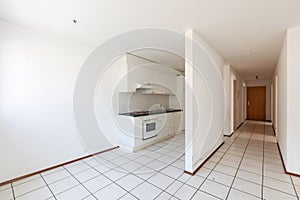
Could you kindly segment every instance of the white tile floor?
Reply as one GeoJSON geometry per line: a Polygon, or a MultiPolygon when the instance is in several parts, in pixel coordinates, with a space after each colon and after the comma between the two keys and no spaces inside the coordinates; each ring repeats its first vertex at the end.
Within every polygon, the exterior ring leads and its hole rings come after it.
{"type": "Polygon", "coordinates": [[[180,134],[172,139],[155,144],[136,153],[131,153],[118,149],[74,163],[7,185],[0,187],[0,200],[7,200],[14,199],[21,200],[41,200],[45,199],[54,200],[70,200],[83,199],[87,200],[98,199],[193,199],[244,199],[299,199],[300,191],[300,178],[284,174],[284,170],[281,161],[275,138],[270,124],[261,122],[247,121],[229,138],[225,136],[225,143],[194,176],[183,173],[184,167],[184,134],[180,134]]]}

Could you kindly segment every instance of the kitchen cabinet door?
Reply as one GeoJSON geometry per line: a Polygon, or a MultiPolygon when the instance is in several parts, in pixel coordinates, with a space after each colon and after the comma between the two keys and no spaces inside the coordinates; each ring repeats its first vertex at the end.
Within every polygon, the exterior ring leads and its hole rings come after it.
{"type": "Polygon", "coordinates": [[[174,114],[173,112],[174,120],[174,133],[177,134],[181,131],[180,129],[182,121],[182,113],[180,112],[175,112],[174,114]]]}

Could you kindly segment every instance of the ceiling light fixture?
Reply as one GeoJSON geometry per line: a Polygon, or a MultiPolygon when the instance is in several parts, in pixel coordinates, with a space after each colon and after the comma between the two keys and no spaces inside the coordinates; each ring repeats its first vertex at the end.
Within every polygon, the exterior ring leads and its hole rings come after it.
{"type": "Polygon", "coordinates": [[[73,19],[73,23],[76,24],[77,22],[77,20],[73,19]]]}

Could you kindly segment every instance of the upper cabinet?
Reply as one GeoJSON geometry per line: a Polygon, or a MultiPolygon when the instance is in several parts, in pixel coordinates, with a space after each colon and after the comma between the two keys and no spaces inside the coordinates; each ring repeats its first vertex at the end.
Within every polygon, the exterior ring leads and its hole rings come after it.
{"type": "Polygon", "coordinates": [[[164,94],[171,95],[177,93],[177,76],[178,72],[171,68],[163,65],[151,62],[147,60],[130,54],[126,54],[126,58],[127,72],[125,77],[127,84],[125,91],[120,92],[139,92],[155,94],[164,94]]]}

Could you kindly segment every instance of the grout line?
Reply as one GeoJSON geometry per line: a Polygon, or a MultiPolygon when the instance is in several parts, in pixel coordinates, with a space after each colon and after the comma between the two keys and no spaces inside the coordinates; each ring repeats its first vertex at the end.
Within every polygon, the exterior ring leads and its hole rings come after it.
{"type": "MultiPolygon", "coordinates": [[[[91,195],[96,198],[97,200],[96,196],[93,196],[95,195],[91,192],[90,191],[87,187],[86,189],[86,185],[85,187],[69,170],[63,166],[63,168],[65,168],[65,169],[71,176],[72,177],[78,182],[80,183],[78,184],[85,188],[90,194],[84,197],[83,198],[83,199],[90,196],[91,195]]],[[[78,185],[74,186],[73,188],[78,186],[78,185]]],[[[71,188],[67,190],[65,191],[67,191],[71,189],[71,188]]]]}
{"type": "MultiPolygon", "coordinates": [[[[166,165],[166,166],[160,169],[160,171],[156,171],[158,170],[148,167],[154,171],[154,174],[146,179],[143,179],[138,176],[134,172],[130,172],[124,169],[123,169],[126,173],[127,172],[129,173],[125,175],[115,180],[115,181],[111,179],[103,173],[102,173],[87,163],[86,164],[107,178],[112,181],[112,183],[94,192],[95,193],[105,188],[114,183],[126,191],[127,193],[122,196],[119,198],[121,198],[127,194],[128,193],[130,193],[130,194],[138,199],[137,197],[130,192],[141,185],[146,182],[161,190],[162,190],[162,192],[158,194],[155,198],[157,197],[163,192],[169,193],[165,191],[165,189],[163,190],[150,182],[146,181],[157,174],[162,170],[170,166],[174,163],[181,159],[181,158],[184,154],[183,152],[183,155],[179,157],[175,160],[172,162],[168,164],[161,162],[166,165]],[[127,190],[117,183],[116,182],[121,179],[130,174],[133,175],[143,180],[143,182],[138,185],[130,190],[130,191],[127,190]]],[[[158,159],[165,155],[160,154],[162,155],[150,162],[156,161],[162,162],[158,160],[158,159]]],[[[146,166],[149,163],[147,163],[136,169],[137,170],[141,168],[146,166]]],[[[174,178],[162,173],[162,174],[174,179],[174,178]]],[[[175,179],[166,189],[174,182],[177,180],[175,179]]],[[[115,167],[119,167],[122,169],[119,165],[115,167]]],[[[173,151],[171,150],[166,153],[173,151]]],[[[134,161],[134,160],[129,159],[129,160],[134,161]]],[[[108,170],[110,171],[114,170],[112,169],[113,170],[108,170]]],[[[106,173],[109,171],[105,172],[106,173]]],[[[83,162],[85,162],[84,160],[83,162]]],[[[171,193],[170,195],[172,195],[171,193]]]]}
{"type": "MultiPolygon", "coordinates": [[[[225,152],[221,152],[222,156],[218,160],[217,162],[212,162],[215,164],[206,177],[198,176],[204,178],[204,180],[198,188],[185,183],[193,177],[190,177],[184,182],[178,179],[185,173],[182,173],[179,177],[175,179],[170,176],[161,172],[164,169],[171,166],[181,170],[183,169],[173,165],[175,162],[182,161],[182,157],[186,155],[184,153],[177,158],[165,154],[168,154],[175,150],[164,148],[168,150],[163,154],[159,153],[160,155],[156,158],[149,162],[145,164],[140,163],[135,161],[136,158],[127,158],[130,162],[132,161],[142,165],[134,171],[129,171],[122,168],[120,164],[116,165],[112,163],[104,158],[103,158],[106,164],[107,162],[116,167],[120,167],[121,169],[125,171],[124,176],[119,178],[114,181],[104,174],[115,169],[110,169],[104,172],[103,173],[94,168],[99,165],[92,166],[84,160],[81,161],[86,164],[91,168],[100,173],[96,176],[90,179],[85,181],[85,182],[95,178],[102,175],[113,182],[104,187],[92,193],[86,188],[81,183],[78,179],[74,177],[75,174],[70,173],[68,169],[63,166],[64,169],[74,178],[90,193],[87,197],[91,196],[91,195],[95,197],[93,194],[105,188],[114,183],[119,186],[127,192],[124,195],[119,198],[121,198],[128,194],[132,195],[133,197],[138,198],[130,192],[134,190],[134,189],[138,187],[145,182],[152,185],[158,189],[162,190],[155,198],[159,197],[164,192],[168,194],[172,197],[178,199],[175,195],[177,191],[183,187],[183,185],[187,185],[188,186],[196,189],[192,197],[194,197],[198,190],[215,197],[219,198],[205,191],[200,190],[201,186],[203,185],[206,180],[209,180],[228,187],[229,186],[212,180],[208,179],[209,175],[214,171],[217,165],[220,164],[225,165],[220,162],[224,156],[229,154],[234,156],[229,152],[232,146],[237,144],[238,139],[248,139],[246,146],[244,147],[244,151],[242,156],[235,155],[241,158],[238,168],[233,167],[225,164],[226,166],[234,168],[237,170],[234,177],[229,190],[227,194],[227,199],[237,174],[239,170],[246,171],[255,174],[257,173],[241,169],[240,168],[243,159],[248,157],[244,157],[249,148],[250,144],[254,139],[251,138],[255,129],[257,125],[255,122],[254,126],[252,123],[253,129],[249,138],[242,138],[238,137],[243,134],[243,130],[247,127],[249,127],[249,124],[243,126],[236,137],[235,136],[231,142],[231,139],[225,140],[225,144],[226,150],[225,152]],[[162,168],[157,169],[149,168],[154,171],[152,175],[145,179],[141,178],[137,175],[136,175],[135,171],[144,167],[150,162],[157,161],[161,162],[159,159],[164,156],[166,156],[174,161],[167,163],[162,162],[164,164],[162,168]],[[127,190],[115,182],[131,174],[135,176],[142,180],[140,184],[130,190],[127,190]],[[148,180],[158,174],[162,174],[171,178],[174,179],[167,187],[163,190],[157,186],[149,182],[148,180]],[[175,181],[177,181],[184,184],[172,194],[166,191],[175,181]]],[[[256,174],[262,176],[262,186],[263,188],[264,169],[264,164],[269,162],[265,162],[265,148],[269,149],[267,145],[265,140],[266,134],[266,125],[264,122],[264,132],[263,139],[262,143],[263,147],[262,174],[256,174]]],[[[294,184],[291,176],[290,176],[295,192],[296,196],[299,198],[294,184]]],[[[39,174],[42,178],[51,192],[53,194],[48,185],[41,174],[39,174]]],[[[64,191],[59,193],[60,194],[78,186],[78,185],[74,186],[64,191]]],[[[279,192],[291,195],[291,194],[283,192],[276,189],[270,188],[279,192]]],[[[256,196],[254,195],[238,189],[235,189],[253,196],[256,196]]],[[[160,149],[163,149],[163,147],[159,147],[158,149],[149,152],[155,152],[160,149]]],[[[118,154],[118,156],[112,160],[122,157],[123,155],[118,154]]],[[[15,200],[13,187],[12,182],[11,185],[13,192],[13,196],[15,200]]],[[[88,170],[88,169],[77,172],[79,173],[88,170]]],[[[230,175],[223,172],[218,172],[223,174],[230,175]]],[[[242,148],[241,146],[237,145],[237,148],[242,148]]],[[[36,179],[34,179],[24,182],[25,183],[36,179]]],[[[105,164],[100,162],[96,159],[100,164],[105,164]]],[[[57,182],[64,179],[61,179],[54,182],[57,182]]],[[[262,199],[263,197],[263,189],[262,190],[262,199]]],[[[145,156],[147,157],[146,154],[139,157],[145,156]]],[[[269,177],[273,180],[275,178],[269,177]]],[[[55,200],[57,198],[53,195],[55,200]]],[[[271,147],[270,150],[273,151],[271,147]]],[[[181,147],[182,145],[177,146],[181,147]]],[[[254,145],[253,147],[255,147],[255,143],[254,145]]],[[[258,185],[260,184],[254,183],[258,185]]],[[[251,159],[253,158],[248,158],[251,159]]],[[[270,163],[273,164],[275,163],[270,163]]]]}
{"type": "MultiPolygon", "coordinates": [[[[231,142],[230,145],[229,145],[224,153],[216,164],[212,169],[209,170],[211,170],[207,176],[206,176],[204,180],[201,184],[197,189],[196,191],[191,198],[193,198],[198,190],[202,192],[204,191],[200,190],[200,189],[202,186],[206,181],[207,180],[208,180],[212,181],[209,179],[208,178],[217,165],[219,164],[222,159],[229,150],[234,143],[237,139],[240,134],[241,134],[244,129],[245,128],[249,125],[247,124],[246,123],[239,132],[237,136],[237,137],[234,138],[233,141],[228,141],[231,142]]],[[[215,182],[214,180],[213,182],[215,182]]],[[[217,181],[216,183],[218,183],[217,181]]],[[[229,194],[229,191],[228,192],[229,194]]]]}
{"type": "Polygon", "coordinates": [[[263,155],[262,170],[262,178],[261,193],[261,197],[263,200],[264,194],[264,164],[265,160],[264,162],[265,150],[265,121],[264,124],[264,129],[263,144],[263,155]]]}
{"type": "Polygon", "coordinates": [[[57,200],[57,199],[54,194],[53,192],[47,183],[41,173],[40,175],[41,177],[45,183],[48,189],[49,189],[55,200],[57,200]]]}
{"type": "MultiPolygon", "coordinates": [[[[38,190],[46,186],[39,186],[39,187],[24,193],[20,195],[15,197],[16,198],[17,198],[21,197],[30,193],[38,190]]],[[[13,191],[15,190],[13,188],[14,188],[13,184],[12,186],[13,191]]],[[[29,182],[31,181],[28,181],[25,183],[29,182]]],[[[37,179],[32,179],[35,180],[37,179]]],[[[20,183],[19,185],[21,185],[20,183]]],[[[15,196],[15,193],[14,194],[15,196]]]]}
{"type": "Polygon", "coordinates": [[[294,191],[298,199],[299,199],[299,196],[297,191],[293,180],[291,176],[290,177],[291,181],[294,189],[294,191]]]}
{"type": "Polygon", "coordinates": [[[249,138],[248,139],[247,143],[244,149],[243,155],[240,157],[242,157],[240,161],[236,172],[233,179],[228,192],[226,198],[227,200],[228,198],[228,197],[232,188],[238,172],[240,168],[242,162],[244,158],[244,156],[248,147],[249,144],[251,140],[251,138],[255,129],[256,125],[256,122],[253,127],[252,131],[249,138]]]}
{"type": "Polygon", "coordinates": [[[12,191],[13,197],[14,200],[16,199],[14,189],[12,183],[10,183],[12,191]]]}

